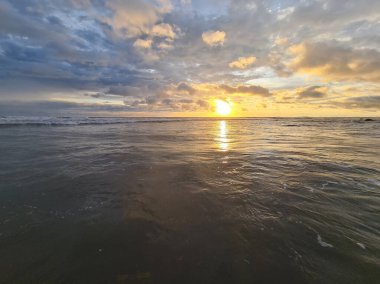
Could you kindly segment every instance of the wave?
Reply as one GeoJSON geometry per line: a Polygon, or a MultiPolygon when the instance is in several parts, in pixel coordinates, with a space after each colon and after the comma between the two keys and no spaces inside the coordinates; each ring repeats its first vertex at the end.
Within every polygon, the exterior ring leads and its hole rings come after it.
{"type": "Polygon", "coordinates": [[[184,121],[190,119],[166,118],[132,118],[96,117],[33,117],[0,117],[0,127],[30,126],[69,126],[92,125],[107,125],[118,124],[141,123],[156,123],[175,122],[184,121]]]}
{"type": "Polygon", "coordinates": [[[94,116],[82,117],[60,116],[55,117],[43,116],[38,117],[20,116],[0,116],[0,128],[4,127],[27,126],[69,126],[92,125],[107,125],[118,124],[141,123],[164,123],[171,122],[211,120],[242,120],[269,121],[267,120],[275,121],[279,121],[281,126],[288,127],[314,126],[317,124],[346,123],[380,123],[380,119],[374,118],[369,120],[365,120],[360,118],[283,118],[207,118],[190,118],[192,117],[184,118],[174,118],[140,117],[142,118],[134,117],[98,117],[94,116]],[[285,123],[280,122],[285,120],[289,120],[285,123]]]}

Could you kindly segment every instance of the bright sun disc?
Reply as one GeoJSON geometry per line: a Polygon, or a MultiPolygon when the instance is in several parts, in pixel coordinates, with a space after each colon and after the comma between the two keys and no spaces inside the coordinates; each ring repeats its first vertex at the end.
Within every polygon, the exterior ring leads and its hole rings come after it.
{"type": "Polygon", "coordinates": [[[220,115],[227,115],[231,113],[231,105],[227,102],[219,99],[215,101],[216,105],[216,113],[220,115]]]}

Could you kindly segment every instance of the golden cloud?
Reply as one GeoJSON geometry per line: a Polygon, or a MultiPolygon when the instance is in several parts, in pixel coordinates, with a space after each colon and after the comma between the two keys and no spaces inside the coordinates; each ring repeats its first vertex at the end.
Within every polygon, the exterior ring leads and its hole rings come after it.
{"type": "Polygon", "coordinates": [[[172,26],[166,23],[162,23],[152,27],[151,34],[152,36],[161,37],[166,37],[172,39],[174,39],[176,35],[174,31],[173,30],[172,26]]]}
{"type": "Polygon", "coordinates": [[[134,42],[133,46],[136,48],[141,49],[147,49],[151,48],[153,42],[151,41],[153,40],[148,39],[144,40],[142,39],[138,39],[134,42]]]}
{"type": "Polygon", "coordinates": [[[296,72],[320,76],[328,80],[345,81],[361,81],[380,82],[380,52],[372,49],[353,49],[349,47],[343,47],[337,42],[332,42],[328,43],[304,43],[297,45],[291,46],[288,50],[291,56],[294,56],[288,66],[290,69],[296,72]]]}
{"type": "Polygon", "coordinates": [[[252,65],[252,64],[256,62],[256,57],[252,56],[248,57],[240,57],[236,60],[228,64],[230,68],[241,69],[245,69],[252,65]]]}
{"type": "Polygon", "coordinates": [[[168,13],[172,10],[172,6],[169,0],[159,0],[152,3],[149,3],[145,1],[133,0],[115,0],[106,2],[109,8],[114,11],[113,17],[105,19],[107,23],[111,25],[117,32],[120,35],[128,37],[136,37],[145,34],[149,34],[155,26],[158,21],[162,20],[164,14],[168,13]]]}
{"type": "Polygon", "coordinates": [[[223,31],[207,31],[202,34],[202,38],[204,42],[210,46],[214,46],[223,45],[224,42],[226,37],[226,33],[223,31]]]}

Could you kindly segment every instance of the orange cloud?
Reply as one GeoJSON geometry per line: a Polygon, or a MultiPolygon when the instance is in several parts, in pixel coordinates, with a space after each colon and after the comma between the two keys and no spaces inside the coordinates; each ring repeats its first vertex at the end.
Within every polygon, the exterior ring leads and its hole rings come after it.
{"type": "Polygon", "coordinates": [[[345,81],[363,81],[380,82],[380,52],[372,49],[353,49],[350,47],[343,47],[337,42],[332,42],[328,43],[307,43],[291,46],[288,50],[291,56],[294,56],[288,66],[289,68],[296,72],[305,73],[319,76],[328,80],[345,81]]]}
{"type": "Polygon", "coordinates": [[[115,0],[113,1],[107,1],[106,4],[114,13],[112,17],[105,19],[118,33],[120,35],[128,37],[136,37],[145,34],[150,34],[156,23],[162,19],[164,15],[172,10],[172,6],[169,0],[159,0],[152,3],[149,3],[145,1],[133,0],[115,0]]]}
{"type": "Polygon", "coordinates": [[[166,23],[162,23],[152,27],[151,34],[152,36],[161,37],[166,37],[172,39],[176,38],[174,37],[176,36],[174,31],[173,30],[172,26],[166,23]]]}
{"type": "Polygon", "coordinates": [[[223,31],[207,31],[202,34],[202,38],[204,42],[210,46],[214,46],[223,45],[224,42],[226,37],[226,33],[223,31]]]}
{"type": "Polygon", "coordinates": [[[248,57],[240,57],[236,60],[228,64],[230,68],[241,69],[245,69],[252,65],[256,60],[256,57],[252,56],[248,57]]]}
{"type": "Polygon", "coordinates": [[[141,39],[137,39],[134,43],[133,45],[135,48],[142,49],[147,49],[151,48],[152,44],[152,40],[149,39],[145,40],[141,39]]]}

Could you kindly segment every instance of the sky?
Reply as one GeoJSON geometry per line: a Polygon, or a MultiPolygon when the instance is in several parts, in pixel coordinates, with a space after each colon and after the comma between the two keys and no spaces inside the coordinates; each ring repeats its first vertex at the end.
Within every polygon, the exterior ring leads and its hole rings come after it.
{"type": "Polygon", "coordinates": [[[0,115],[100,115],[123,116],[217,116],[216,103],[222,101],[232,106],[230,116],[262,117],[285,116],[378,116],[380,112],[380,0],[374,0],[253,0],[63,0],[0,0],[0,115]]]}

